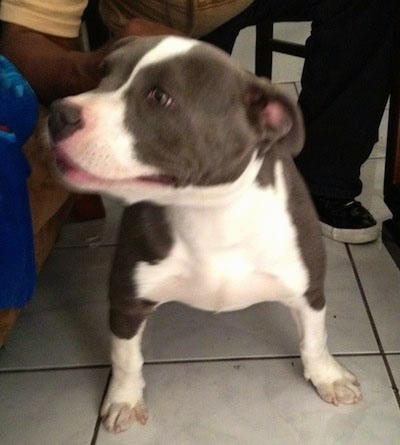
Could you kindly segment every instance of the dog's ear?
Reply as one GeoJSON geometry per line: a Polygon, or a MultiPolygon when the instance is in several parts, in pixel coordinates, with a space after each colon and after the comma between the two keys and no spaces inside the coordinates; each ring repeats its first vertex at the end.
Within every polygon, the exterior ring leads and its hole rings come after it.
{"type": "Polygon", "coordinates": [[[252,81],[249,83],[245,93],[245,104],[248,116],[253,126],[255,126],[260,136],[260,146],[261,155],[272,146],[277,149],[282,150],[288,153],[293,157],[299,154],[304,144],[304,126],[301,112],[297,104],[283,92],[265,79],[254,79],[252,75],[252,81]]]}
{"type": "Polygon", "coordinates": [[[108,49],[110,53],[115,51],[128,45],[131,44],[139,39],[138,37],[134,36],[129,36],[125,37],[119,38],[110,42],[108,46],[108,49]]]}
{"type": "Polygon", "coordinates": [[[103,60],[103,64],[104,64],[110,59],[121,49],[129,45],[138,40],[138,37],[134,37],[132,36],[130,37],[125,37],[115,40],[113,40],[109,42],[105,45],[104,50],[105,56],[103,60]]]}

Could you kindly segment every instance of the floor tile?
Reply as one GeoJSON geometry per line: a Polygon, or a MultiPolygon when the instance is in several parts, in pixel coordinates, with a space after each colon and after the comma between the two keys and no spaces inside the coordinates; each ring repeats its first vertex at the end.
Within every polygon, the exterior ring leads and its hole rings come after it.
{"type": "Polygon", "coordinates": [[[256,34],[255,27],[249,27],[240,31],[238,38],[237,38],[232,52],[232,56],[239,61],[241,66],[245,69],[253,73],[255,69],[255,40],[256,34]]]}
{"type": "MultiPolygon", "coordinates": [[[[98,246],[91,248],[59,248],[53,250],[39,278],[37,290],[32,303],[19,319],[0,356],[0,369],[35,368],[101,364],[109,363],[109,346],[107,284],[114,248],[98,246]],[[34,346],[40,344],[39,350],[34,346]]],[[[168,304],[161,307],[150,318],[142,344],[146,361],[167,361],[235,357],[269,357],[298,355],[298,342],[297,333],[288,310],[279,304],[265,303],[238,312],[215,314],[195,310],[179,304],[168,304]]],[[[330,349],[336,353],[348,353],[364,351],[377,352],[377,346],[343,245],[326,240],[328,255],[328,269],[326,287],[328,304],[327,323],[330,349]],[[353,337],[354,328],[360,334],[353,337]]]]}
{"type": "Polygon", "coordinates": [[[114,248],[110,247],[94,247],[92,248],[79,248],[53,249],[39,277],[37,289],[31,304],[20,316],[15,327],[8,338],[5,347],[0,353],[0,369],[34,368],[102,364],[109,362],[108,339],[107,284],[114,248]]]}
{"type": "MultiPolygon", "coordinates": [[[[199,311],[177,304],[162,305],[151,317],[145,331],[143,346],[145,359],[149,361],[158,361],[238,357],[271,357],[293,355],[298,355],[298,343],[296,330],[287,309],[277,303],[265,303],[238,312],[214,314],[199,311]]],[[[344,245],[327,240],[328,256],[328,271],[326,283],[326,291],[328,304],[327,323],[330,349],[336,353],[367,352],[377,352],[378,348],[371,329],[368,320],[344,245]],[[352,335],[355,331],[359,335],[352,335]]]]}
{"type": "Polygon", "coordinates": [[[276,84],[277,86],[292,98],[297,101],[298,95],[296,87],[294,83],[293,82],[290,82],[286,83],[282,83],[276,84]]]}
{"type": "Polygon", "coordinates": [[[375,323],[384,348],[386,352],[400,352],[400,325],[399,321],[400,307],[400,271],[397,267],[384,246],[380,241],[374,243],[350,247],[361,281],[375,323]]]}
{"type": "Polygon", "coordinates": [[[389,362],[390,367],[397,386],[397,390],[399,390],[400,388],[400,354],[396,355],[390,356],[387,357],[389,362]]]}
{"type": "Polygon", "coordinates": [[[115,244],[118,231],[119,223],[123,208],[121,202],[103,195],[103,201],[106,211],[106,217],[99,219],[82,223],[68,222],[63,226],[60,234],[55,246],[60,247],[85,246],[110,245],[115,244]]]}
{"type": "Polygon", "coordinates": [[[377,344],[374,338],[357,283],[350,265],[350,262],[344,244],[333,241],[325,238],[325,243],[327,251],[327,276],[326,280],[327,318],[327,324],[329,343],[332,351],[336,353],[361,352],[378,352],[377,344]],[[356,330],[357,336],[353,335],[356,330]]]}
{"type": "Polygon", "coordinates": [[[0,442],[4,445],[28,445],[61,444],[88,445],[91,441],[94,431],[100,403],[109,373],[108,369],[86,369],[77,370],[48,371],[44,372],[0,374],[0,391],[1,395],[0,414],[1,421],[0,436],[0,442]]]}
{"type": "MultiPolygon", "coordinates": [[[[301,77],[302,67],[303,69],[304,59],[279,53],[273,53],[273,62],[272,81],[278,83],[299,81],[301,77]]],[[[239,60],[242,66],[249,71],[254,72],[255,62],[255,27],[250,27],[241,31],[236,42],[232,55],[239,60]]],[[[280,39],[296,43],[304,43],[310,32],[310,23],[306,22],[292,23],[278,23],[274,25],[274,37],[280,39]]]]}
{"type": "Polygon", "coordinates": [[[357,198],[374,216],[380,224],[385,220],[391,218],[392,214],[384,202],[383,197],[383,187],[385,163],[385,159],[368,159],[363,165],[361,169],[361,179],[363,183],[363,189],[361,195],[357,198]]]}
{"type": "Polygon", "coordinates": [[[370,159],[380,158],[384,158],[386,153],[386,147],[387,131],[389,111],[388,109],[385,109],[381,122],[379,129],[379,139],[376,144],[375,144],[372,152],[370,156],[370,159]]]}
{"type": "Polygon", "coordinates": [[[229,444],[280,444],[284,443],[309,445],[318,444],[394,444],[393,438],[400,436],[400,413],[394,398],[382,361],[379,357],[354,357],[340,360],[356,374],[362,383],[364,398],[359,405],[334,407],[320,400],[311,386],[304,381],[299,360],[236,361],[220,363],[200,363],[145,366],[144,372],[147,383],[145,395],[150,411],[150,419],[146,426],[135,425],[129,430],[118,435],[110,435],[102,426],[96,444],[154,444],[207,445],[213,443],[220,445],[229,444]]]}
{"type": "Polygon", "coordinates": [[[0,369],[6,370],[25,369],[23,370],[76,366],[103,365],[109,363],[109,343],[107,313],[105,304],[100,305],[96,304],[86,308],[79,307],[56,311],[47,311],[40,314],[33,313],[25,314],[21,317],[0,353],[0,369]]]}
{"type": "Polygon", "coordinates": [[[96,302],[106,302],[108,278],[110,271],[115,250],[114,246],[97,246],[93,247],[53,249],[43,269],[40,273],[36,290],[35,296],[32,302],[32,311],[38,311],[76,308],[80,305],[89,305],[96,302]]]}
{"type": "MultiPolygon", "coordinates": [[[[108,276],[114,249],[100,246],[92,248],[61,248],[53,250],[40,276],[36,294],[30,307],[23,313],[0,355],[0,369],[23,369],[66,366],[104,364],[109,362],[109,344],[107,286],[108,276]],[[41,344],[39,350],[34,346],[41,344]]],[[[143,344],[144,354],[147,361],[168,361],[205,358],[285,356],[298,354],[298,342],[296,330],[287,309],[278,304],[266,303],[239,312],[216,314],[198,311],[179,304],[170,304],[160,307],[150,319],[146,329],[143,344]]],[[[328,250],[328,271],[326,285],[328,304],[327,322],[330,348],[334,353],[347,353],[363,351],[376,351],[376,346],[350,266],[343,244],[326,241],[328,250]],[[355,336],[351,335],[355,327],[361,335],[355,336]]]]}
{"type": "Polygon", "coordinates": [[[311,22],[302,21],[304,22],[282,22],[274,24],[274,38],[277,39],[293,43],[305,44],[305,43],[311,32],[311,22]]]}
{"type": "Polygon", "coordinates": [[[283,83],[299,81],[301,78],[304,63],[304,59],[280,53],[273,53],[272,76],[272,82],[277,83],[283,83]]]}

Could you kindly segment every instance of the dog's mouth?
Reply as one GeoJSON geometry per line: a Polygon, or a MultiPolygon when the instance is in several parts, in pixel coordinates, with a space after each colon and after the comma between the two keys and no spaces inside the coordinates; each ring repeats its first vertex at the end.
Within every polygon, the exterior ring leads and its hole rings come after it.
{"type": "Polygon", "coordinates": [[[151,175],[139,176],[133,179],[136,181],[145,182],[159,184],[159,185],[174,186],[176,185],[176,180],[174,177],[164,174],[155,174],[151,175]]]}
{"type": "Polygon", "coordinates": [[[72,185],[84,188],[86,186],[103,188],[105,186],[116,186],[145,184],[163,186],[168,186],[175,187],[177,182],[176,178],[170,175],[159,173],[146,175],[142,175],[117,179],[113,179],[105,177],[101,177],[87,171],[64,154],[55,152],[55,162],[58,170],[64,180],[72,185]]]}

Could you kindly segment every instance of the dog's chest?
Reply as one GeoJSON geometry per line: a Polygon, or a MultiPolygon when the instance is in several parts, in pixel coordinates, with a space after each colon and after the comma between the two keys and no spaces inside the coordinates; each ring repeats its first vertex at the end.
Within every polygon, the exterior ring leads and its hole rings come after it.
{"type": "Polygon", "coordinates": [[[308,275],[301,257],[297,242],[296,231],[286,207],[285,195],[273,187],[264,189],[255,187],[236,202],[225,206],[214,208],[169,208],[168,215],[173,234],[173,246],[168,257],[155,264],[138,263],[134,275],[139,298],[144,298],[161,304],[170,301],[178,301],[201,309],[215,311],[226,311],[240,309],[262,301],[287,299],[304,294],[308,284],[308,275]]]}

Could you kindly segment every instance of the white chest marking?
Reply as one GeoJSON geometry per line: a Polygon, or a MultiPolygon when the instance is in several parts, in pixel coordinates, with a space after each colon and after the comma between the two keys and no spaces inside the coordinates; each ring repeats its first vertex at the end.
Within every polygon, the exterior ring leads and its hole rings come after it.
{"type": "Polygon", "coordinates": [[[120,88],[120,92],[126,90],[132,82],[133,79],[139,71],[147,66],[164,61],[188,52],[195,46],[199,44],[196,40],[182,38],[173,36],[169,36],[164,39],[157,45],[144,55],[135,67],[126,83],[120,88]]]}
{"type": "Polygon", "coordinates": [[[282,166],[277,162],[275,187],[261,188],[254,184],[237,200],[224,206],[203,208],[173,207],[168,208],[168,217],[173,228],[174,245],[168,257],[154,265],[139,263],[135,271],[135,276],[139,297],[160,303],[171,301],[178,301],[201,309],[215,311],[226,311],[240,309],[262,301],[280,300],[303,295],[308,286],[308,276],[297,245],[295,229],[286,208],[286,189],[282,173],[282,166]]]}

